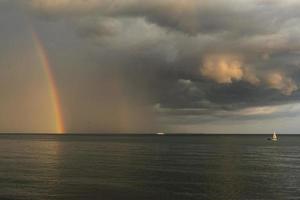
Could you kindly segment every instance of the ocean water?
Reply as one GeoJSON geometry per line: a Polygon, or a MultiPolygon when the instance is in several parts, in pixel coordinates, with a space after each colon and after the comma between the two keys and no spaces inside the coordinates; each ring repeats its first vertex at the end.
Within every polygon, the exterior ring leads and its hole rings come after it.
{"type": "Polygon", "coordinates": [[[266,141],[267,135],[215,135],[159,136],[155,135],[131,136],[127,135],[121,136],[65,135],[0,135],[0,200],[11,200],[57,199],[66,200],[71,199],[132,200],[155,199],[173,200],[183,199],[300,199],[300,136],[281,135],[279,142],[266,141]]]}

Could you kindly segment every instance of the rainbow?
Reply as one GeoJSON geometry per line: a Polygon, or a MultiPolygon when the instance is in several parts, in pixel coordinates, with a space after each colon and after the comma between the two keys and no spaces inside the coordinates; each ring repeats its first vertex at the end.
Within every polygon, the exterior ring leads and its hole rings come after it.
{"type": "Polygon", "coordinates": [[[51,104],[52,104],[55,128],[55,133],[65,133],[64,122],[62,117],[62,113],[60,100],[52,70],[51,69],[51,65],[48,58],[45,47],[44,47],[42,42],[40,38],[37,33],[33,30],[31,31],[34,44],[35,50],[36,50],[39,61],[40,61],[46,75],[49,90],[49,94],[51,99],[51,104]]]}

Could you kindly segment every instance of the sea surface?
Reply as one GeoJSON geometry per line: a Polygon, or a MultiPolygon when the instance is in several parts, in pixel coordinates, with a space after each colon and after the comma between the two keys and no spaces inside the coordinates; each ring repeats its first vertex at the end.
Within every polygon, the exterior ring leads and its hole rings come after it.
{"type": "Polygon", "coordinates": [[[280,140],[276,142],[268,141],[266,135],[168,135],[143,135],[139,136],[129,135],[24,135],[10,135],[0,135],[0,200],[7,200],[47,200],[75,200],[79,199],[94,200],[126,200],[161,199],[165,200],[202,199],[300,199],[300,136],[294,135],[280,135],[280,140]]]}

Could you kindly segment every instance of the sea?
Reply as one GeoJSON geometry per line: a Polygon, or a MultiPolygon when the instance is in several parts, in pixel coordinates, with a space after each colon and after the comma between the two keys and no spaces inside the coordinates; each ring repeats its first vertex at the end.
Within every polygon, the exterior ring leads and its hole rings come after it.
{"type": "Polygon", "coordinates": [[[75,135],[68,134],[62,135],[40,134],[36,135],[8,134],[1,134],[0,139],[0,200],[7,200],[130,200],[155,200],[214,199],[300,199],[300,135],[279,135],[279,141],[275,143],[266,139],[272,135],[128,135],[89,135],[85,134],[75,135]]]}

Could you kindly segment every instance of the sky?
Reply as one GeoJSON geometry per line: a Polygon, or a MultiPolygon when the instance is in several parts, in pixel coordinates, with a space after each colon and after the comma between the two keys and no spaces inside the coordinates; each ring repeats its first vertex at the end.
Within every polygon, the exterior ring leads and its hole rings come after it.
{"type": "Polygon", "coordinates": [[[300,107],[299,85],[300,81],[300,2],[296,0],[114,0],[0,0],[0,111],[0,132],[24,132],[43,133],[52,132],[63,133],[149,133],[156,132],[179,133],[271,133],[275,130],[280,133],[299,133],[300,107]]]}

